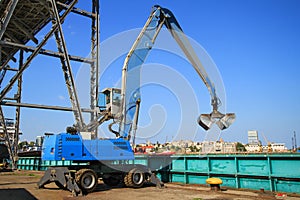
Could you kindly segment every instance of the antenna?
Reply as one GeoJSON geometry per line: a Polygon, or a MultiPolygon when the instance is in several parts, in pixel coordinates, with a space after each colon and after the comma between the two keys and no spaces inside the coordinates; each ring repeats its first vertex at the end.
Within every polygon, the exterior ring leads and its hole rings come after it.
{"type": "Polygon", "coordinates": [[[295,146],[294,144],[295,148],[295,151],[297,151],[297,147],[296,136],[296,132],[294,130],[294,140],[295,146]]]}

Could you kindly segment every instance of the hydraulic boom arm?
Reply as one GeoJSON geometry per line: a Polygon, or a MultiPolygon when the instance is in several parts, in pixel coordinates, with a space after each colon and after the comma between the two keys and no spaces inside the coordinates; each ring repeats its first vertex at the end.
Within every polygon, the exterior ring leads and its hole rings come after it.
{"type": "Polygon", "coordinates": [[[204,67],[201,63],[190,43],[188,39],[183,32],[172,12],[169,10],[156,5],[153,9],[147,21],[128,54],[124,62],[122,74],[121,105],[120,133],[125,137],[130,136],[130,127],[132,127],[133,115],[136,115],[136,102],[140,101],[139,82],[139,69],[144,62],[148,54],[155,42],[156,38],[160,31],[163,25],[165,25],[184,53],[208,89],[211,97],[211,103],[213,110],[211,114],[201,114],[198,119],[198,124],[206,130],[210,128],[213,123],[217,124],[221,130],[228,128],[235,120],[235,114],[231,113],[227,114],[223,114],[218,111],[220,101],[216,93],[215,86],[208,76],[204,67]],[[127,73],[130,72],[130,75],[127,73]]]}

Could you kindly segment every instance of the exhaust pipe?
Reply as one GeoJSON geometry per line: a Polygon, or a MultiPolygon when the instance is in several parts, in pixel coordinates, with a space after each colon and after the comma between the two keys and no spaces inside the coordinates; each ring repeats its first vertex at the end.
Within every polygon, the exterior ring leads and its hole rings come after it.
{"type": "Polygon", "coordinates": [[[212,110],[214,111],[210,114],[201,114],[198,118],[198,124],[204,129],[208,131],[215,122],[221,131],[222,130],[226,129],[234,122],[236,117],[234,113],[230,113],[224,114],[221,113],[217,110],[212,110]]]}

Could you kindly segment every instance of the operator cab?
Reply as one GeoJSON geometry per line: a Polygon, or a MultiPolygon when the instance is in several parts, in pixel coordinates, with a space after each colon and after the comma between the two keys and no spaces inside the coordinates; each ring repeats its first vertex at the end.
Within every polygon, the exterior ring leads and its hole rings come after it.
{"type": "Polygon", "coordinates": [[[110,111],[113,116],[114,116],[119,113],[120,108],[121,104],[121,89],[115,88],[107,88],[103,89],[99,96],[100,97],[99,100],[98,105],[100,109],[100,111],[110,111]]]}

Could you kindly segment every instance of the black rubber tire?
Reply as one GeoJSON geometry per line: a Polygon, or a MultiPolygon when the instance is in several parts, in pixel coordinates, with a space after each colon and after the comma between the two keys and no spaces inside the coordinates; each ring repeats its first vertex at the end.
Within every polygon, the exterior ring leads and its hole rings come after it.
{"type": "Polygon", "coordinates": [[[133,187],[132,182],[131,180],[130,182],[130,175],[128,172],[124,177],[123,181],[126,187],[133,187]]]}
{"type": "Polygon", "coordinates": [[[118,177],[114,177],[112,174],[111,176],[107,176],[102,178],[103,181],[106,185],[111,186],[116,186],[120,184],[121,182],[120,178],[118,177]]]}
{"type": "Polygon", "coordinates": [[[124,182],[127,187],[131,187],[138,188],[142,187],[145,181],[145,173],[141,170],[137,168],[133,168],[126,174],[124,178],[124,182]]]}
{"type": "Polygon", "coordinates": [[[97,175],[93,170],[89,169],[82,169],[76,172],[76,182],[83,192],[84,192],[88,193],[93,191],[96,187],[98,183],[98,179],[97,175]]]}

